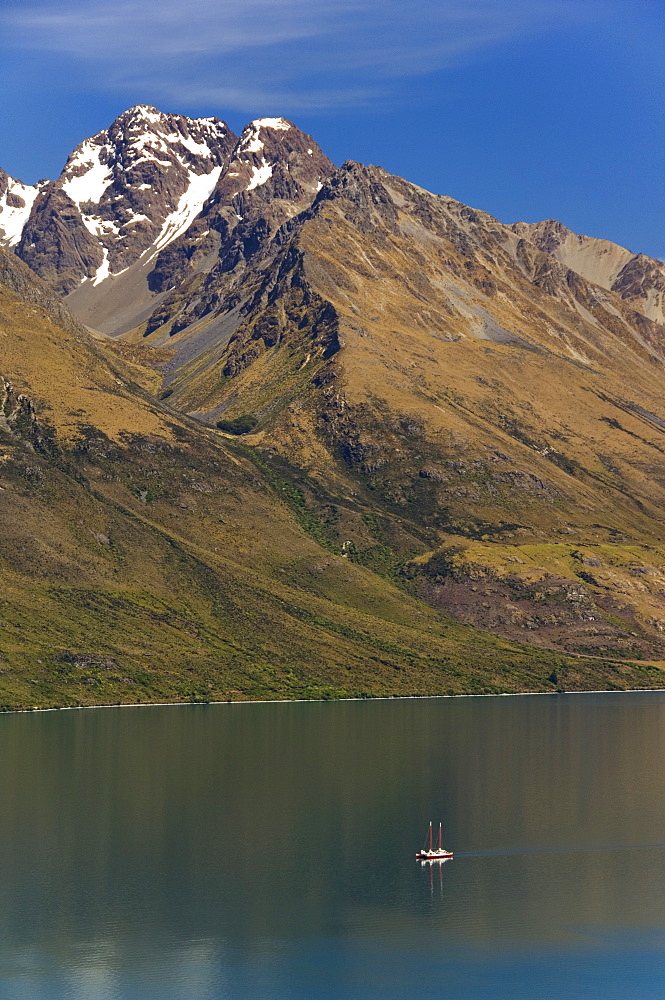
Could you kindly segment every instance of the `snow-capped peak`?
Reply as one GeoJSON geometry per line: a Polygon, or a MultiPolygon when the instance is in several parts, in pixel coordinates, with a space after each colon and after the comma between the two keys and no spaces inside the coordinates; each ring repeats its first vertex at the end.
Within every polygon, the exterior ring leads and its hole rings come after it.
{"type": "Polygon", "coordinates": [[[274,183],[269,190],[275,197],[293,200],[296,190],[306,192],[319,190],[322,179],[328,175],[332,166],[314,144],[313,140],[285,118],[257,118],[246,126],[242,133],[225,176],[225,191],[231,197],[260,188],[272,179],[274,183]]]}
{"type": "Polygon", "coordinates": [[[281,118],[267,118],[257,119],[252,122],[250,126],[256,126],[259,128],[270,128],[276,130],[288,130],[293,126],[286,119],[279,117],[281,118]]]}
{"type": "MultiPolygon", "coordinates": [[[[81,238],[89,256],[103,261],[93,274],[89,265],[77,260],[74,266],[65,251],[69,269],[75,271],[79,281],[87,279],[97,284],[127,268],[146,252],[163,248],[192,222],[213,190],[237,140],[225,124],[217,118],[195,119],[180,115],[163,113],[151,105],[137,105],[120,114],[109,127],[79,144],[70,156],[58,180],[48,184],[55,195],[61,191],[78,208],[78,219],[70,218],[68,231],[78,226],[90,235],[81,238]],[[99,252],[92,248],[89,236],[98,244],[99,252]]],[[[19,243],[37,192],[32,190],[3,195],[3,184],[0,176],[1,213],[8,225],[0,225],[0,239],[19,243]],[[20,212],[13,209],[20,202],[20,212]]],[[[29,264],[37,264],[38,248],[34,242],[21,251],[29,264]]],[[[51,202],[40,211],[52,212],[51,202]]],[[[68,275],[66,290],[71,290],[71,279],[68,275]]],[[[36,221],[37,232],[44,227],[36,221]]]]}
{"type": "Polygon", "coordinates": [[[119,118],[124,118],[136,122],[144,121],[153,124],[161,123],[167,116],[154,106],[138,104],[124,112],[119,118]]]}
{"type": "Polygon", "coordinates": [[[262,130],[267,129],[278,131],[288,131],[293,127],[289,122],[282,118],[263,118],[252,121],[243,131],[238,147],[238,153],[260,153],[264,148],[264,142],[261,136],[262,130]]]}
{"type": "Polygon", "coordinates": [[[138,104],[119,115],[108,128],[81,142],[70,156],[58,180],[47,183],[43,193],[11,180],[11,191],[0,171],[0,240],[18,245],[17,253],[39,273],[46,270],[49,279],[62,294],[72,294],[83,282],[89,288],[105,283],[140,263],[139,270],[186,231],[200,214],[217,211],[215,206],[234,207],[234,199],[248,192],[252,212],[275,201],[277,220],[293,209],[284,206],[306,204],[333,168],[312,140],[284,117],[260,117],[248,124],[239,140],[218,117],[194,118],[163,112],[149,104],[138,104]]]}
{"type": "Polygon", "coordinates": [[[261,118],[253,121],[244,129],[236,150],[236,159],[249,165],[250,169],[250,176],[243,190],[250,191],[266,183],[273,176],[273,164],[274,156],[266,158],[266,136],[262,134],[265,129],[277,131],[289,131],[293,126],[285,118],[261,118]]]}

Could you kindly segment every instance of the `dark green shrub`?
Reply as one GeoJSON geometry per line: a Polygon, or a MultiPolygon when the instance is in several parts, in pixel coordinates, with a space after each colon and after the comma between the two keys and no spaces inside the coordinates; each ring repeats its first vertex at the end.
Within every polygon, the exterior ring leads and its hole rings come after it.
{"type": "Polygon", "coordinates": [[[241,435],[249,433],[255,429],[258,423],[258,419],[251,414],[245,414],[232,420],[221,420],[217,422],[217,428],[227,433],[237,435],[241,435]]]}

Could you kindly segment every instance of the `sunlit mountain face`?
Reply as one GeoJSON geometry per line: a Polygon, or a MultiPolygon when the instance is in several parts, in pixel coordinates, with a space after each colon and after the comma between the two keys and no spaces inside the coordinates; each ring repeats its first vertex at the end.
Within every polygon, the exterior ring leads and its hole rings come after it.
{"type": "MultiPolygon", "coordinates": [[[[53,587],[69,588],[62,634],[35,627],[30,640],[60,677],[49,697],[97,699],[111,682],[137,698],[182,694],[188,668],[164,680],[181,641],[180,664],[191,661],[196,696],[247,697],[278,693],[429,693],[435,691],[659,686],[665,627],[665,551],[662,538],[665,401],[663,394],[665,264],[600,239],[577,235],[555,221],[507,225],[450,197],[436,196],[380,168],[348,162],[336,168],[312,139],[283,117],[256,119],[237,137],[218,119],[193,119],[138,105],[74,150],[59,178],[30,187],[0,172],[0,276],[3,310],[0,500],[8,528],[0,554],[15,577],[14,610],[41,580],[40,621],[54,621],[53,587]],[[115,627],[103,633],[113,671],[101,674],[85,636],[90,622],[105,620],[99,596],[111,602],[129,644],[123,654],[115,627]],[[145,644],[157,671],[139,681],[133,663],[145,644]],[[147,628],[141,593],[160,618],[147,628]],[[160,635],[164,621],[174,630],[174,646],[160,635]],[[246,674],[248,663],[281,664],[246,674]]],[[[27,679],[10,696],[27,698],[27,679]]]]}

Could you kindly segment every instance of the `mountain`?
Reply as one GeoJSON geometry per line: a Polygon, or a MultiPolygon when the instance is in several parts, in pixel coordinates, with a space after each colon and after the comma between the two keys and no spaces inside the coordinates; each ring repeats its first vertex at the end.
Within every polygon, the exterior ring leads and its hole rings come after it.
{"type": "Polygon", "coordinates": [[[575,234],[554,219],[532,224],[517,223],[512,226],[513,231],[552,255],[563,264],[606,290],[615,292],[634,309],[661,324],[665,321],[665,263],[641,254],[636,254],[608,241],[575,234]]]}
{"type": "MultiPolygon", "coordinates": [[[[236,138],[215,120],[198,120],[198,153],[182,144],[197,122],[139,107],[78,148],[60,179],[40,187],[19,238],[4,257],[5,285],[21,297],[4,328],[16,350],[2,375],[9,382],[21,372],[42,439],[59,441],[56,464],[112,501],[143,517],[170,548],[176,531],[216,579],[221,551],[234,550],[223,577],[253,607],[266,607],[260,629],[273,630],[280,664],[298,663],[298,685],[281,672],[272,689],[292,693],[311,678],[334,693],[662,685],[657,665],[665,661],[665,548],[662,531],[665,406],[661,374],[665,353],[660,262],[569,231],[555,222],[507,225],[450,197],[436,196],[377,167],[348,162],[336,169],[310,137],[284,118],[256,119],[236,138]],[[66,352],[45,366],[41,343],[29,325],[30,294],[7,275],[32,246],[48,285],[52,350],[66,352]],[[220,503],[232,473],[234,504],[228,533],[223,505],[204,519],[179,502],[181,482],[199,481],[207,505],[220,503]],[[95,384],[68,376],[73,341],[94,354],[95,384]],[[99,182],[88,202],[71,198],[72,181],[109,176],[113,162],[115,195],[99,182]],[[145,220],[140,241],[116,204],[142,194],[145,220]],[[311,613],[326,626],[289,653],[290,636],[311,613]],[[112,143],[129,133],[145,179],[124,168],[132,157],[112,143]],[[110,372],[123,388],[121,403],[94,388],[110,372]],[[353,682],[340,671],[347,639],[354,646],[353,682]],[[97,335],[62,336],[74,323],[68,308],[97,335]],[[398,607],[410,636],[388,641],[398,607]],[[288,629],[276,609],[275,590],[294,611],[288,629]],[[360,665],[363,656],[383,662],[371,684],[360,665]],[[439,675],[418,659],[431,641],[439,675]],[[21,357],[31,344],[36,350],[29,380],[21,357]],[[439,627],[447,638],[446,653],[430,633],[439,627]],[[84,248],[100,260],[83,271],[84,248]],[[239,579],[254,573],[253,598],[239,579]],[[81,452],[96,465],[81,473],[81,452]],[[172,193],[162,204],[152,186],[172,193]]],[[[148,586],[136,565],[123,586],[186,594],[193,578],[162,564],[148,586]]],[[[263,656],[249,609],[247,657],[263,656]]],[[[74,558],[80,540],[55,546],[74,558]]],[[[244,619],[240,599],[231,618],[244,619]]]]}
{"type": "Polygon", "coordinates": [[[572,686],[613,683],[631,686],[656,683],[656,670],[572,661],[553,654],[535,659],[529,649],[452,623],[392,582],[334,551],[293,483],[252,460],[245,450],[152,398],[157,373],[115,352],[109,353],[64,308],[56,295],[13,255],[0,251],[0,704],[3,708],[173,700],[240,700],[250,698],[364,696],[553,688],[553,670],[572,686]]]}
{"type": "Polygon", "coordinates": [[[571,651],[662,658],[664,564],[661,527],[665,485],[660,468],[665,420],[660,372],[665,354],[665,329],[614,292],[606,291],[491,216],[424,191],[377,168],[348,163],[330,177],[307,210],[283,226],[258,258],[215,278],[216,305],[209,296],[210,284],[192,278],[180,284],[145,327],[146,341],[170,350],[163,387],[172,405],[228,431],[252,429],[247,441],[272,463],[286,466],[328,526],[335,545],[372,564],[401,565],[421,594],[451,614],[512,637],[571,651]]]}
{"type": "Polygon", "coordinates": [[[57,291],[67,294],[85,280],[95,285],[137,263],[147,249],[153,254],[189,226],[214,188],[236,136],[219,119],[190,119],[180,115],[166,115],[151,107],[137,106],[119,116],[109,128],[82,142],[71,154],[58,180],[41,186],[22,231],[15,251],[36,273],[48,280],[57,291]]]}
{"type": "Polygon", "coordinates": [[[0,233],[21,259],[69,300],[70,307],[90,327],[116,335],[145,320],[188,267],[210,268],[219,255],[228,267],[232,256],[251,254],[283,222],[307,206],[333,166],[312,139],[283,118],[267,118],[251,123],[238,139],[219,119],[191,119],[181,115],[167,115],[149,106],[137,106],[119,116],[109,128],[82,142],[71,155],[58,179],[30,189],[7,177],[7,200],[25,203],[20,210],[8,205],[0,210],[0,233]]]}

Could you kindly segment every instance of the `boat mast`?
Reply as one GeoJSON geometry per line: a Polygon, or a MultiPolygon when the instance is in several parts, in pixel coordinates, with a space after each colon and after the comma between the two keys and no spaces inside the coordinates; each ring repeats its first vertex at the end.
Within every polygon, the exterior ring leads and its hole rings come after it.
{"type": "Polygon", "coordinates": [[[432,849],[432,822],[430,820],[429,828],[428,845],[428,849],[431,853],[432,849]]]}
{"type": "Polygon", "coordinates": [[[441,851],[443,849],[442,846],[442,825],[440,822],[439,826],[438,837],[437,850],[441,851]]]}

